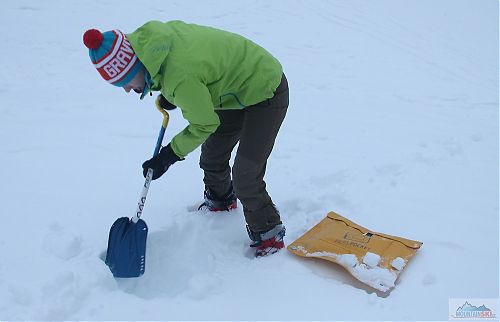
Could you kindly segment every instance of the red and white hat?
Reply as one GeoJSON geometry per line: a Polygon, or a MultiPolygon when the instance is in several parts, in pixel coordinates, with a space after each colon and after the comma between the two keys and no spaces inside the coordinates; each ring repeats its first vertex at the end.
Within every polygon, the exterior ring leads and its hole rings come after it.
{"type": "Polygon", "coordinates": [[[83,36],[83,42],[89,50],[89,55],[94,66],[103,78],[108,82],[116,86],[121,87],[129,83],[143,66],[126,37],[124,33],[119,30],[113,30],[102,33],[96,29],[90,29],[85,32],[83,36]]]}

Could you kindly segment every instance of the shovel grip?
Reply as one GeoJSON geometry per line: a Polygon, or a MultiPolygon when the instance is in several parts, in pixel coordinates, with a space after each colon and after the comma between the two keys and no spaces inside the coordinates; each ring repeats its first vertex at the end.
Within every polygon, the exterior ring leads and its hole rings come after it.
{"type": "Polygon", "coordinates": [[[160,96],[158,96],[155,102],[156,108],[157,108],[159,112],[163,114],[162,128],[166,129],[167,126],[169,121],[169,115],[167,111],[161,107],[160,102],[160,96]]]}

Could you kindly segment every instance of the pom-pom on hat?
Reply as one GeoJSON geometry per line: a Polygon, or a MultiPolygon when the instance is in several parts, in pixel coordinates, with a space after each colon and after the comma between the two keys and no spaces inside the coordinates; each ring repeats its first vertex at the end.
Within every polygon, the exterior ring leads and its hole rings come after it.
{"type": "Polygon", "coordinates": [[[129,83],[143,66],[126,37],[124,33],[119,30],[113,30],[102,33],[96,29],[90,29],[85,32],[83,36],[83,41],[86,47],[89,48],[89,55],[94,66],[103,78],[108,82],[116,86],[121,87],[129,83]]]}

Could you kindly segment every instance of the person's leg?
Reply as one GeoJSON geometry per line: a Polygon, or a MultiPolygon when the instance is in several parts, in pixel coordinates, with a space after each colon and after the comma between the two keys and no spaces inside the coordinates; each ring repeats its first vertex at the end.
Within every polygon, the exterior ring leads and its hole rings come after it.
{"type": "Polygon", "coordinates": [[[233,167],[233,183],[236,195],[243,205],[245,217],[248,227],[252,232],[257,233],[269,231],[281,223],[280,215],[267,192],[264,177],[268,158],[273,148],[277,134],[286,114],[289,101],[288,85],[284,74],[282,81],[273,98],[244,109],[245,115],[238,149],[233,167]]]}
{"type": "Polygon", "coordinates": [[[220,124],[216,131],[204,142],[201,148],[200,165],[204,172],[204,181],[205,185],[216,198],[222,198],[232,189],[231,178],[231,170],[229,164],[232,151],[239,139],[243,123],[244,113],[242,110],[225,110],[227,111],[216,110],[220,120],[220,124]]]}

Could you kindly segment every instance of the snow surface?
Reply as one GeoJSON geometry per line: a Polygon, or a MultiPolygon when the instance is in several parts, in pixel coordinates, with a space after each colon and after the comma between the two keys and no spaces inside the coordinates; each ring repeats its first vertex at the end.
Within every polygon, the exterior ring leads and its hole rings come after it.
{"type": "MultiPolygon", "coordinates": [[[[333,0],[177,1],[45,0],[6,0],[1,3],[0,135],[2,216],[0,240],[0,320],[353,320],[448,320],[448,298],[499,298],[498,220],[498,1],[492,0],[333,0]],[[265,47],[282,62],[290,84],[291,105],[268,164],[266,182],[288,230],[285,239],[288,245],[333,210],[369,229],[425,242],[402,274],[394,290],[385,299],[364,287],[340,267],[323,261],[301,258],[285,251],[264,259],[251,259],[241,209],[228,214],[211,215],[190,210],[202,199],[202,174],[198,167],[199,149],[151,185],[143,216],[149,226],[146,274],[137,280],[115,280],[101,260],[110,226],[119,217],[133,214],[143,181],[141,163],[152,154],[161,119],[150,96],[143,101],[106,83],[92,67],[81,37],[87,28],[120,29],[128,33],[150,19],[167,20],[179,19],[239,32],[265,47]]],[[[173,111],[165,143],[186,124],[179,111],[173,111]]]]}

